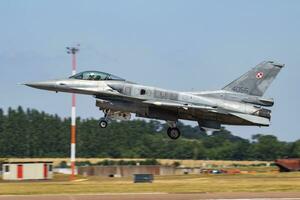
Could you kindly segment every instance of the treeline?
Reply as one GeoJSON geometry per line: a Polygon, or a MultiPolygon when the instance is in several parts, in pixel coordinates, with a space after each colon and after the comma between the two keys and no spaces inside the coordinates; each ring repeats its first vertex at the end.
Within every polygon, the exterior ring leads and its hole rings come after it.
{"type": "MultiPolygon", "coordinates": [[[[105,160],[94,163],[93,163],[89,161],[76,161],[76,166],[99,166],[99,165],[103,166],[122,165],[134,165],[132,166],[139,165],[161,165],[161,163],[155,159],[136,160],[113,160],[105,159],[105,160]]],[[[67,162],[65,161],[61,161],[59,165],[60,168],[67,168],[69,167],[67,162]]],[[[180,162],[176,162],[176,161],[171,165],[178,167],[180,164],[180,162]]]]}
{"type": "MultiPolygon", "coordinates": [[[[214,132],[210,135],[200,131],[198,127],[192,127],[188,125],[179,124],[182,133],[182,137],[175,141],[168,138],[166,134],[166,125],[156,121],[147,122],[142,120],[136,120],[124,122],[116,122],[109,124],[108,128],[104,129],[98,128],[98,121],[94,119],[83,119],[77,118],[77,157],[142,158],[206,159],[239,160],[272,160],[284,157],[300,157],[300,140],[293,142],[287,142],[279,141],[274,135],[266,135],[254,134],[251,141],[231,134],[228,130],[224,129],[214,132]]],[[[52,115],[32,109],[23,110],[21,106],[16,109],[9,108],[5,115],[2,109],[0,109],[0,157],[68,157],[70,153],[70,118],[61,118],[56,115],[52,115]]]]}

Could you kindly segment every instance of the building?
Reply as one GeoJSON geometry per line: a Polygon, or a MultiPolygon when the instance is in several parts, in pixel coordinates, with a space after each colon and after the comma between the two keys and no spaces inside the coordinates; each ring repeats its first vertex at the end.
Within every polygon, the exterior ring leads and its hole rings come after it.
{"type": "Polygon", "coordinates": [[[143,174],[164,175],[171,175],[175,174],[175,168],[170,166],[150,165],[114,165],[112,166],[88,166],[78,167],[78,174],[86,176],[94,176],[115,177],[129,177],[134,175],[135,174],[143,174]]]}
{"type": "Polygon", "coordinates": [[[53,167],[52,162],[10,162],[6,163],[3,163],[2,170],[3,168],[3,180],[35,180],[52,179],[53,175],[53,167]]]}
{"type": "Polygon", "coordinates": [[[275,164],[279,167],[280,172],[285,172],[296,171],[300,171],[300,158],[292,158],[288,159],[279,159],[275,160],[275,164]]]}

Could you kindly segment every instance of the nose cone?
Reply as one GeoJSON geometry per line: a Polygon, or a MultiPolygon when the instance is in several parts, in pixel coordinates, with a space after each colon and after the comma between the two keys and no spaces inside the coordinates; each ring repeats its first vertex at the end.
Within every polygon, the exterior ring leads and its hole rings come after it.
{"type": "Polygon", "coordinates": [[[24,85],[35,88],[47,90],[56,90],[57,86],[56,81],[43,81],[41,82],[36,82],[24,83],[24,85]]]}

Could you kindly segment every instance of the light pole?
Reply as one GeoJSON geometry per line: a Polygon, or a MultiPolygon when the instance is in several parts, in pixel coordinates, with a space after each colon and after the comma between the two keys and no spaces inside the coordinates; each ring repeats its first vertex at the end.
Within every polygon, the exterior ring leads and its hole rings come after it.
{"type": "MultiPolygon", "coordinates": [[[[71,165],[71,174],[70,178],[72,181],[75,177],[75,170],[76,152],[76,97],[74,93],[72,93],[72,100],[71,119],[71,151],[70,155],[71,165]]],[[[79,50],[79,45],[76,46],[78,47],[66,47],[67,51],[67,53],[72,55],[72,75],[75,75],[76,73],[76,54],[79,50]]]]}

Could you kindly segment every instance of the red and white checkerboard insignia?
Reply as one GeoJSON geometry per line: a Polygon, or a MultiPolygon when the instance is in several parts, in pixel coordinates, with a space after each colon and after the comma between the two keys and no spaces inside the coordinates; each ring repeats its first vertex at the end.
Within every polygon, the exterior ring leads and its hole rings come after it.
{"type": "Polygon", "coordinates": [[[263,78],[264,75],[263,72],[259,72],[256,74],[256,78],[259,79],[263,78]]]}

